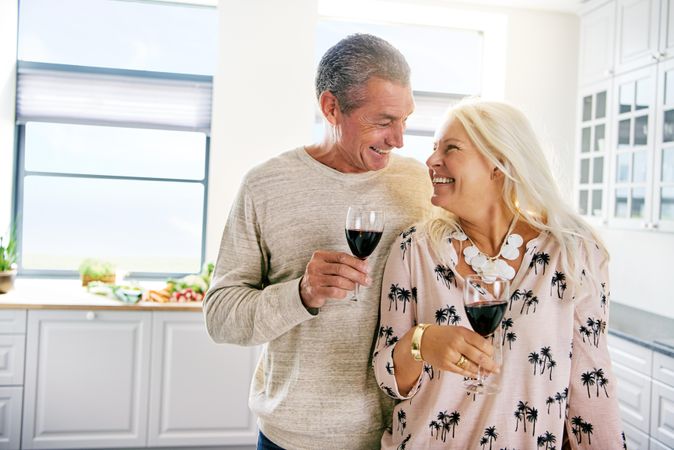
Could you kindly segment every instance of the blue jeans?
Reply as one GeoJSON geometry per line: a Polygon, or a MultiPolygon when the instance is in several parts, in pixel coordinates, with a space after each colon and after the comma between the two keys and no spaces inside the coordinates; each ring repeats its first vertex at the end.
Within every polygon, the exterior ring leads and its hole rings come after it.
{"type": "Polygon", "coordinates": [[[259,432],[258,440],[257,445],[257,450],[284,450],[283,448],[278,446],[271,441],[261,432],[259,432]]]}

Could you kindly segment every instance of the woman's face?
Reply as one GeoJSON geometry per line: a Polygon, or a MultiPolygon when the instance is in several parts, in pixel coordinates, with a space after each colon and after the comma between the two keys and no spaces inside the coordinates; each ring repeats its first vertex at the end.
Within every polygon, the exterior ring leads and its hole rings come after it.
{"type": "Polygon", "coordinates": [[[433,185],[433,194],[431,200],[433,204],[464,218],[466,214],[472,215],[482,209],[488,208],[500,202],[502,185],[501,178],[487,159],[477,149],[469,138],[461,122],[452,116],[437,130],[433,152],[426,162],[433,185]]]}

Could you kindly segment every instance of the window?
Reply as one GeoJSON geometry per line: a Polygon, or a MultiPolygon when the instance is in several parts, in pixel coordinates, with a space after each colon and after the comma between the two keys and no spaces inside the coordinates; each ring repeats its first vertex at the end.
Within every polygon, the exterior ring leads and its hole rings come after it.
{"type": "MultiPolygon", "coordinates": [[[[411,84],[413,88],[416,107],[415,111],[408,119],[404,146],[400,154],[412,157],[424,163],[431,153],[433,145],[433,134],[447,108],[465,96],[481,94],[483,39],[482,32],[439,27],[404,24],[378,24],[363,22],[342,21],[326,18],[319,21],[317,29],[316,64],[329,48],[343,38],[354,33],[370,33],[385,39],[402,52],[411,67],[411,84]],[[436,54],[452,54],[452,58],[437,58],[436,54]],[[456,70],[455,61],[461,61],[461,70],[456,70]]],[[[317,111],[314,126],[314,139],[322,138],[324,125],[320,112],[317,111]]]]}
{"type": "Polygon", "coordinates": [[[21,0],[20,5],[17,92],[18,158],[16,182],[16,218],[22,275],[71,275],[83,259],[93,257],[108,260],[135,276],[164,276],[198,272],[203,261],[207,186],[212,78],[216,60],[217,18],[216,8],[157,2],[101,0],[21,0]]]}

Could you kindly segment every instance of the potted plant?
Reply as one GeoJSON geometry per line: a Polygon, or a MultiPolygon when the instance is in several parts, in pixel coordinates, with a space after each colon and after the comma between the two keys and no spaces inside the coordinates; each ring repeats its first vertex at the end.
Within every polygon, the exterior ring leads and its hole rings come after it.
{"type": "Polygon", "coordinates": [[[14,228],[12,228],[6,238],[0,237],[0,294],[6,293],[13,288],[14,282],[16,275],[16,263],[17,259],[16,242],[14,228]]]}
{"type": "Polygon", "coordinates": [[[91,281],[99,281],[108,284],[114,284],[116,277],[114,265],[108,262],[97,259],[90,258],[84,260],[79,267],[79,272],[81,276],[82,286],[86,287],[91,281]]]}

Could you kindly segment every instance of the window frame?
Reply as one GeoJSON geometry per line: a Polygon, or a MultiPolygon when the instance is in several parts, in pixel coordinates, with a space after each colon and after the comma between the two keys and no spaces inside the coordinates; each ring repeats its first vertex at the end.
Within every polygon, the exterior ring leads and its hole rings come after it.
{"type": "MultiPolygon", "coordinates": [[[[52,177],[102,179],[163,182],[177,182],[203,185],[204,193],[202,201],[201,236],[201,248],[199,252],[199,267],[203,266],[206,254],[206,219],[208,215],[208,186],[210,159],[210,135],[206,133],[204,161],[204,177],[200,180],[112,175],[79,174],[74,173],[29,171],[25,169],[26,139],[26,123],[39,121],[33,120],[22,123],[17,122],[15,126],[16,145],[13,205],[12,213],[16,229],[17,251],[18,257],[17,264],[18,274],[22,276],[46,278],[70,278],[78,276],[78,270],[48,269],[27,269],[23,267],[23,217],[24,181],[27,176],[47,176],[52,177]]],[[[164,279],[168,277],[178,277],[188,274],[184,272],[130,272],[127,276],[134,279],[144,280],[164,279]]],[[[65,122],[57,122],[57,123],[82,125],[81,123],[65,122]]],[[[145,129],[149,128],[139,126],[138,128],[145,129]]],[[[103,255],[98,255],[104,259],[103,255]]],[[[49,123],[55,122],[45,121],[49,123]]]]}

